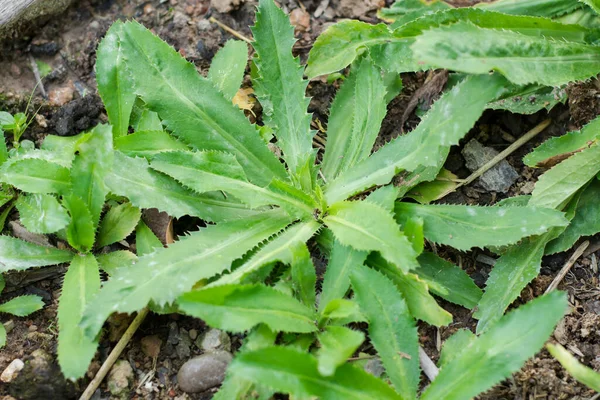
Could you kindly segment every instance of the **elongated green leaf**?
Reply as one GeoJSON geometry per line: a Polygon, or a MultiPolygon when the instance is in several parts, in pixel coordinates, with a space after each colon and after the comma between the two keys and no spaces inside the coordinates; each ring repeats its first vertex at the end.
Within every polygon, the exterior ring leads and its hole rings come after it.
{"type": "Polygon", "coordinates": [[[367,264],[374,267],[388,278],[393,281],[404,298],[412,315],[416,318],[435,326],[446,326],[452,322],[452,315],[438,305],[437,301],[429,293],[429,288],[426,282],[420,279],[416,274],[408,273],[406,274],[384,260],[381,256],[375,255],[370,255],[367,261],[367,264]]]}
{"type": "Polygon", "coordinates": [[[398,393],[405,399],[415,399],[419,381],[418,333],[415,322],[408,309],[406,303],[394,284],[382,274],[365,266],[361,266],[354,269],[351,275],[351,280],[356,299],[369,323],[369,337],[379,355],[389,377],[398,393]]]}
{"type": "Polygon", "coordinates": [[[334,299],[328,302],[327,306],[321,311],[319,321],[319,326],[330,325],[337,325],[342,326],[354,322],[366,322],[367,320],[360,310],[360,308],[356,302],[347,299],[343,299],[334,299]]]}
{"type": "Polygon", "coordinates": [[[2,207],[13,199],[14,195],[6,190],[3,189],[5,188],[0,187],[0,207],[2,207]]]}
{"type": "Polygon", "coordinates": [[[41,297],[36,295],[24,295],[11,299],[11,300],[0,305],[0,313],[6,313],[21,317],[26,316],[30,314],[43,308],[44,303],[41,297]]]}
{"type": "Polygon", "coordinates": [[[130,251],[126,250],[119,250],[108,253],[99,255],[96,257],[99,268],[110,275],[114,275],[117,269],[122,268],[127,268],[133,265],[133,264],[137,259],[136,255],[130,251]]]}
{"type": "Polygon", "coordinates": [[[596,391],[600,393],[600,374],[592,369],[581,364],[573,355],[560,345],[554,344],[548,344],[547,347],[549,351],[561,364],[575,379],[596,391]]]}
{"type": "Polygon", "coordinates": [[[144,157],[149,158],[159,153],[167,151],[175,151],[188,150],[190,148],[164,131],[136,131],[135,133],[114,139],[114,148],[131,157],[144,157]]]}
{"type": "Polygon", "coordinates": [[[240,87],[244,76],[244,72],[248,61],[248,48],[245,42],[236,40],[228,40],[223,48],[218,51],[212,61],[207,77],[213,84],[228,100],[232,100],[240,87]]]}
{"type": "Polygon", "coordinates": [[[394,213],[394,207],[397,199],[399,195],[399,189],[395,185],[392,184],[384,186],[378,188],[369,194],[365,199],[365,200],[369,202],[374,203],[382,207],[389,212],[394,213]]]}
{"type": "Polygon", "coordinates": [[[76,255],[73,259],[65,276],[62,289],[62,293],[59,300],[58,317],[59,336],[58,341],[58,360],[64,375],[69,379],[76,379],[82,376],[87,370],[88,366],[94,355],[97,347],[96,341],[85,336],[79,324],[85,308],[100,288],[100,278],[98,265],[93,255],[76,255]]]}
{"type": "Polygon", "coordinates": [[[402,226],[411,218],[418,217],[424,219],[424,233],[426,238],[434,242],[449,245],[460,250],[467,250],[473,247],[500,246],[516,243],[523,237],[545,233],[551,228],[557,226],[566,226],[568,222],[560,211],[538,207],[485,207],[454,205],[421,205],[402,202],[397,202],[396,207],[396,218],[402,226]]]}
{"type": "Polygon", "coordinates": [[[364,264],[368,253],[367,251],[360,251],[355,249],[350,246],[345,246],[335,239],[331,251],[328,265],[324,276],[320,298],[319,306],[319,310],[322,314],[327,307],[333,300],[343,298],[347,293],[350,286],[350,273],[356,268],[364,264]]]}
{"type": "Polygon", "coordinates": [[[427,1],[419,0],[398,0],[388,8],[383,8],[378,11],[378,17],[388,22],[394,22],[394,26],[400,26],[422,16],[451,8],[452,6],[445,2],[440,0],[427,1]]]}
{"type": "Polygon", "coordinates": [[[586,4],[591,8],[598,14],[600,14],[600,1],[596,0],[578,0],[586,4]]]}
{"type": "Polygon", "coordinates": [[[292,285],[297,298],[306,306],[313,310],[316,302],[316,294],[315,290],[316,280],[316,271],[306,244],[302,243],[292,248],[293,258],[291,265],[291,269],[292,285]]]}
{"type": "Polygon", "coordinates": [[[78,146],[78,154],[75,158],[70,172],[71,176],[72,193],[81,198],[91,214],[94,227],[97,227],[106,194],[109,192],[104,182],[105,178],[112,166],[113,155],[112,144],[112,131],[110,125],[97,125],[91,132],[89,139],[85,141],[78,146]]]}
{"type": "Polygon", "coordinates": [[[475,307],[483,294],[481,290],[465,272],[459,267],[439,257],[433,253],[425,252],[419,256],[418,260],[420,265],[415,272],[421,280],[425,281],[432,292],[451,302],[462,305],[467,308],[471,309],[475,307]]]}
{"type": "Polygon", "coordinates": [[[163,131],[163,126],[161,121],[157,113],[149,110],[145,103],[143,102],[141,98],[137,97],[133,107],[132,114],[130,119],[130,123],[133,128],[135,132],[142,131],[163,131]]]}
{"type": "Polygon", "coordinates": [[[441,369],[446,365],[470,345],[477,337],[470,331],[466,329],[460,329],[451,336],[444,342],[440,355],[438,365],[441,369]]]}
{"type": "Polygon", "coordinates": [[[381,207],[373,203],[356,201],[352,202],[345,201],[334,204],[329,210],[329,213],[323,220],[332,231],[341,244],[352,247],[357,250],[370,251],[379,251],[382,256],[399,268],[406,272],[417,267],[416,259],[416,253],[408,240],[399,229],[391,214],[381,207]]]}
{"type": "Polygon", "coordinates": [[[70,188],[70,183],[69,170],[63,166],[55,163],[44,160],[32,158],[9,160],[0,166],[0,181],[7,183],[21,190],[31,193],[58,193],[60,194],[68,192],[70,188]]]}
{"type": "Polygon", "coordinates": [[[208,152],[169,152],[157,155],[151,162],[151,167],[172,177],[184,185],[200,193],[222,190],[231,194],[253,208],[274,204],[281,206],[293,215],[311,215],[317,206],[313,199],[301,191],[284,182],[279,182],[279,187],[272,190],[274,183],[266,188],[261,187],[248,182],[243,169],[232,154],[212,151],[208,152]]]}
{"type": "Polygon", "coordinates": [[[600,172],[600,145],[596,144],[574,155],[552,168],[541,176],[536,184],[528,205],[541,207],[556,208],[582,187],[587,182],[600,172]]]}
{"type": "Polygon", "coordinates": [[[4,347],[6,343],[7,336],[6,329],[4,325],[5,324],[0,323],[0,348],[4,347]]]}
{"type": "Polygon", "coordinates": [[[38,267],[57,264],[70,261],[74,255],[71,252],[50,247],[46,247],[27,242],[19,239],[7,236],[0,236],[0,272],[4,272],[12,270],[21,270],[33,267],[38,267]]]}
{"type": "Polygon", "coordinates": [[[45,194],[32,194],[28,195],[21,195],[15,204],[19,212],[20,221],[28,231],[35,233],[54,233],[66,227],[69,222],[69,216],[66,211],[53,196],[45,194]]]}
{"type": "Polygon", "coordinates": [[[294,249],[298,246],[307,242],[317,231],[321,227],[315,220],[292,225],[265,244],[258,250],[245,262],[234,270],[229,274],[223,276],[209,285],[236,284],[244,282],[247,277],[256,272],[265,265],[277,261],[279,261],[285,264],[292,264],[294,260],[294,249]]]}
{"type": "Polygon", "coordinates": [[[563,233],[557,238],[551,241],[545,249],[545,254],[552,254],[570,249],[577,241],[581,236],[592,235],[600,232],[600,208],[597,201],[600,197],[600,181],[594,179],[589,186],[585,188],[578,201],[575,215],[563,233]]]}
{"type": "Polygon", "coordinates": [[[141,213],[140,209],[128,203],[123,203],[123,204],[113,207],[104,216],[100,225],[96,244],[99,248],[119,241],[125,239],[128,235],[132,233],[141,217],[141,213]]]}
{"type": "Polygon", "coordinates": [[[232,262],[264,240],[281,230],[292,221],[278,209],[258,215],[239,220],[209,226],[174,243],[166,249],[154,252],[140,258],[133,267],[119,270],[112,279],[107,282],[93,302],[86,310],[82,323],[88,337],[94,337],[101,327],[104,321],[112,311],[131,312],[144,308],[152,299],[159,306],[172,302],[180,295],[191,289],[197,281],[214,276],[229,268],[232,262]]]}
{"type": "Polygon", "coordinates": [[[5,287],[5,282],[4,278],[0,272],[0,292],[1,294],[5,287]]]}
{"type": "Polygon", "coordinates": [[[484,9],[496,11],[503,13],[517,15],[532,15],[546,17],[555,17],[572,11],[580,6],[577,2],[566,1],[562,0],[499,0],[488,3],[481,3],[474,6],[484,9]]]}
{"type": "Polygon", "coordinates": [[[208,193],[203,195],[199,195],[185,188],[173,179],[151,169],[146,160],[139,158],[130,158],[119,152],[115,152],[115,157],[112,171],[108,174],[106,182],[111,192],[118,195],[127,197],[132,204],[140,208],[157,208],[175,217],[186,215],[196,216],[209,221],[218,221],[238,218],[256,213],[244,205],[226,198],[221,194],[208,193]]]}
{"type": "Polygon", "coordinates": [[[127,135],[130,117],[135,98],[134,90],[132,86],[131,75],[125,68],[125,55],[120,40],[124,24],[120,21],[116,21],[107,32],[105,37],[100,43],[97,50],[97,59],[95,67],[98,87],[98,91],[104,103],[113,131],[113,136],[116,138],[127,135]]]}
{"type": "Polygon", "coordinates": [[[273,177],[286,178],[286,174],[282,165],[270,151],[241,111],[219,93],[212,83],[198,74],[193,64],[187,62],[171,47],[136,22],[129,22],[124,25],[121,37],[121,44],[125,57],[127,68],[132,74],[136,91],[150,109],[157,112],[167,127],[185,142],[201,150],[219,150],[233,153],[244,169],[250,181],[260,185],[267,185],[273,177]]]}
{"type": "Polygon", "coordinates": [[[144,222],[140,220],[136,228],[136,251],[138,256],[143,256],[151,253],[158,249],[163,248],[163,245],[156,235],[150,229],[144,222]]]}
{"type": "Polygon", "coordinates": [[[583,42],[594,37],[593,31],[579,25],[566,25],[543,18],[508,15],[496,12],[470,8],[455,8],[430,14],[394,29],[389,28],[383,24],[371,25],[358,21],[342,21],[330,27],[320,35],[310,52],[306,72],[309,78],[337,71],[346,67],[362,52],[363,48],[367,47],[376,64],[388,71],[405,72],[427,68],[414,55],[411,47],[423,32],[432,28],[453,24],[460,21],[467,21],[481,28],[496,29],[504,29],[538,38],[551,38],[579,42],[583,42]]]}
{"type": "Polygon", "coordinates": [[[543,109],[549,111],[560,102],[564,104],[567,99],[567,94],[564,87],[555,88],[551,87],[536,85],[527,85],[500,97],[501,98],[488,104],[488,109],[506,110],[516,114],[533,114],[543,109]]]}
{"type": "MultiPolygon", "coordinates": [[[[488,102],[496,97],[503,87],[506,80],[497,75],[482,75],[468,77],[443,95],[432,107],[415,130],[407,135],[400,136],[384,146],[378,151],[340,175],[326,187],[325,194],[327,201],[331,204],[376,185],[388,184],[396,174],[402,170],[414,171],[421,166],[437,166],[441,155],[445,155],[449,146],[456,144],[472,127],[483,112],[488,102]]],[[[438,174],[436,169],[434,176],[438,174]]]]}
{"type": "Polygon", "coordinates": [[[69,244],[80,252],[84,253],[90,251],[94,244],[96,231],[95,231],[92,216],[84,201],[79,197],[75,195],[71,195],[63,198],[63,204],[68,211],[71,217],[70,222],[66,230],[67,237],[69,244]]]}
{"type": "Polygon", "coordinates": [[[311,116],[306,112],[310,100],[304,96],[308,81],[303,79],[303,69],[300,65],[298,58],[294,58],[292,54],[292,47],[296,40],[293,33],[293,28],[284,12],[276,6],[273,0],[261,0],[256,14],[256,22],[252,30],[254,37],[253,47],[256,51],[257,56],[254,61],[259,77],[254,83],[256,92],[263,108],[266,123],[273,128],[279,146],[283,152],[288,168],[294,173],[304,164],[312,152],[312,138],[313,134],[310,129],[311,116]]]}
{"type": "Polygon", "coordinates": [[[498,259],[493,268],[486,283],[486,289],[477,307],[474,317],[479,319],[477,332],[483,332],[499,319],[507,308],[520,294],[521,290],[539,274],[540,268],[545,246],[554,236],[552,231],[543,235],[526,240],[522,243],[509,249],[498,259]]]}
{"type": "Polygon", "coordinates": [[[597,118],[584,126],[581,130],[569,132],[561,136],[550,138],[524,157],[523,162],[529,166],[534,167],[543,162],[561,155],[568,155],[573,152],[580,151],[589,146],[591,142],[597,140],[600,136],[600,118],[597,118]]]}
{"type": "Polygon", "coordinates": [[[404,232],[407,237],[411,243],[416,254],[421,254],[424,249],[424,223],[422,218],[418,217],[412,217],[414,218],[407,219],[403,226],[404,232]]]}
{"type": "Polygon", "coordinates": [[[78,146],[89,139],[90,133],[85,133],[83,132],[73,136],[67,136],[47,135],[41,145],[39,152],[35,150],[27,153],[27,155],[38,152],[36,158],[44,159],[62,165],[66,167],[70,167],[75,156],[78,146]]]}
{"type": "Polygon", "coordinates": [[[344,364],[349,357],[354,353],[364,340],[365,336],[362,332],[353,330],[347,327],[335,326],[329,326],[323,332],[318,334],[318,339],[322,347],[317,351],[318,367],[319,373],[324,376],[332,376],[338,367],[344,364]]]}
{"type": "Polygon", "coordinates": [[[382,121],[386,113],[386,104],[385,97],[386,89],[379,69],[375,67],[369,58],[364,57],[356,64],[338,92],[331,106],[327,132],[327,144],[322,165],[322,171],[327,179],[332,179],[358,162],[368,157],[379,132],[382,121]]]}
{"type": "Polygon", "coordinates": [[[311,332],[316,330],[314,311],[303,305],[295,299],[273,288],[261,285],[225,285],[186,293],[177,299],[180,310],[189,315],[202,319],[212,326],[229,331],[240,332],[247,330],[261,323],[268,325],[272,330],[290,332],[311,332]]]}
{"type": "Polygon", "coordinates": [[[535,37],[512,31],[487,29],[463,22],[458,22],[452,25],[436,28],[425,32],[417,38],[412,48],[415,55],[422,62],[440,68],[450,68],[456,71],[478,74],[486,73],[491,70],[499,71],[511,81],[518,84],[538,83],[550,86],[558,86],[572,81],[586,79],[599,73],[600,51],[594,46],[549,39],[544,37],[535,37]]]}
{"type": "Polygon", "coordinates": [[[472,398],[519,369],[527,359],[536,353],[551,334],[555,326],[565,313],[567,306],[566,296],[559,292],[553,292],[530,302],[505,316],[488,331],[473,341],[471,345],[465,349],[446,365],[423,394],[422,399],[427,400],[447,399],[448,400],[472,398]]]}
{"type": "Polygon", "coordinates": [[[384,400],[391,399],[398,400],[399,396],[385,383],[362,370],[346,364],[338,368],[333,376],[325,377],[319,374],[317,359],[312,355],[289,348],[277,347],[270,347],[263,349],[242,353],[234,359],[229,368],[230,373],[235,376],[241,376],[254,382],[266,385],[277,391],[288,393],[300,398],[315,397],[325,400],[343,399],[352,400],[370,400],[375,399],[384,400]]]}
{"type": "Polygon", "coordinates": [[[0,127],[0,139],[1,137],[0,144],[0,165],[2,165],[8,158],[8,152],[6,144],[6,141],[4,137],[4,132],[0,127]]]}

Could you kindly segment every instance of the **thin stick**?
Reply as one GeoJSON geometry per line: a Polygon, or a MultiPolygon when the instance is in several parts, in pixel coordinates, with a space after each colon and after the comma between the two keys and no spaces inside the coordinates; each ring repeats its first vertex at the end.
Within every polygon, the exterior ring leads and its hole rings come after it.
{"type": "Polygon", "coordinates": [[[577,260],[584,252],[591,242],[585,241],[576,249],[569,259],[564,265],[552,282],[548,287],[545,292],[545,294],[550,292],[556,289],[559,284],[577,260]]]}
{"type": "Polygon", "coordinates": [[[433,381],[438,374],[439,374],[439,370],[435,364],[427,354],[421,346],[419,346],[419,359],[421,367],[423,371],[430,381],[433,381]]]}
{"type": "Polygon", "coordinates": [[[238,32],[221,22],[214,18],[215,17],[210,17],[209,20],[211,23],[215,23],[221,28],[236,37],[247,42],[247,43],[251,43],[253,41],[250,39],[238,32]]]}
{"type": "Polygon", "coordinates": [[[99,370],[94,378],[89,384],[81,396],[79,400],[89,400],[101,383],[109,371],[131,339],[136,331],[144,320],[149,311],[148,308],[145,308],[139,312],[109,355],[99,370]]]}
{"type": "Polygon", "coordinates": [[[29,54],[29,58],[30,64],[36,80],[36,86],[38,86],[42,95],[45,99],[47,98],[47,94],[43,85],[37,64],[34,58],[30,55],[29,54]]]}
{"type": "Polygon", "coordinates": [[[460,183],[455,187],[448,190],[437,198],[440,199],[451,193],[460,187],[471,183],[515,151],[524,144],[540,133],[551,123],[551,119],[546,119],[518,139],[503,151],[497,155],[467,178],[460,183]]]}

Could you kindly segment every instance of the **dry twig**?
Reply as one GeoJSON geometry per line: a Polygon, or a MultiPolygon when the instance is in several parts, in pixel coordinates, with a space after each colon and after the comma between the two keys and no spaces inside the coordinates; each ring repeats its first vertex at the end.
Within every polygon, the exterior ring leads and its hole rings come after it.
{"type": "Polygon", "coordinates": [[[585,241],[576,249],[569,259],[564,265],[552,282],[548,287],[545,292],[545,294],[550,292],[556,289],[559,284],[577,260],[584,252],[589,245],[589,241],[585,241]]]}

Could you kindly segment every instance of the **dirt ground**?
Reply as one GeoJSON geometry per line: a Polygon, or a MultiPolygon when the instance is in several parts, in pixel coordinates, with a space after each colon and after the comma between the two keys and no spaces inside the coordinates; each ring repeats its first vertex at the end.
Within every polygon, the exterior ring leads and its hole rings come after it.
{"type": "MultiPolygon", "coordinates": [[[[256,2],[251,0],[208,0],[81,0],[61,15],[54,17],[27,35],[0,42],[0,110],[22,112],[36,83],[32,70],[32,59],[50,65],[51,73],[44,79],[45,99],[37,88],[33,97],[33,108],[39,115],[23,137],[38,142],[47,134],[72,135],[108,119],[96,91],[94,70],[96,45],[114,20],[136,19],[151,29],[205,73],[214,54],[232,36],[207,19],[213,17],[246,36],[252,37],[248,26],[253,23],[256,2]]],[[[56,311],[63,270],[59,268],[33,282],[29,273],[9,274],[2,301],[21,294],[37,294],[43,297],[46,308],[28,317],[12,319],[7,346],[0,350],[0,373],[15,357],[24,360],[47,358],[45,367],[40,370],[25,369],[11,385],[0,383],[0,399],[75,399],[85,388],[128,325],[130,316],[113,316],[102,337],[99,350],[86,376],[75,384],[64,381],[55,362],[57,341],[56,311]]],[[[569,99],[568,104],[556,106],[549,114],[544,111],[530,116],[515,115],[508,112],[487,111],[462,143],[475,138],[485,145],[500,151],[548,116],[553,119],[550,127],[509,157],[508,162],[519,172],[519,177],[506,194],[485,191],[475,183],[460,189],[443,200],[448,203],[488,205],[508,196],[530,193],[540,172],[523,165],[522,157],[545,139],[579,127],[600,113],[600,87],[597,80],[568,87],[569,99]]],[[[207,329],[202,321],[177,315],[152,315],[145,321],[120,358],[129,361],[134,373],[130,394],[121,398],[148,399],[209,399],[215,391],[188,395],[179,390],[176,381],[177,370],[184,362],[202,351],[192,342],[207,329]],[[142,339],[150,337],[161,345],[158,357],[142,345],[142,339]]],[[[574,266],[558,288],[568,290],[572,310],[559,325],[552,339],[566,346],[588,366],[600,370],[600,289],[598,283],[598,264],[600,237],[593,237],[588,251],[574,266]]],[[[572,379],[544,349],[527,363],[524,368],[479,398],[484,399],[590,399],[595,393],[572,379]]],[[[298,40],[294,50],[304,62],[316,36],[338,19],[357,18],[367,22],[378,22],[374,10],[392,2],[388,0],[278,0],[285,11],[291,13],[298,40]]],[[[382,143],[417,125],[419,118],[412,112],[402,127],[399,122],[415,92],[425,83],[426,73],[403,74],[404,90],[390,105],[379,138],[382,143]]],[[[476,322],[468,310],[442,301],[442,305],[454,315],[454,323],[443,329],[420,325],[421,343],[435,361],[439,355],[439,345],[460,327],[474,329],[476,322]]],[[[438,247],[440,255],[462,266],[482,288],[492,267],[485,262],[486,251],[476,250],[466,253],[438,247]]],[[[525,288],[515,306],[542,294],[572,252],[568,252],[544,258],[541,275],[525,288]]],[[[314,79],[309,85],[308,93],[312,98],[309,109],[319,121],[326,123],[329,106],[337,89],[337,85],[314,79]]],[[[445,167],[462,178],[469,175],[458,145],[450,155],[445,167]]],[[[97,400],[110,398],[105,381],[93,398],[97,400]]],[[[243,337],[231,335],[232,348],[238,347],[243,337]]],[[[455,1],[457,5],[468,5],[470,1],[455,1]]],[[[16,212],[10,219],[17,220],[16,212]]]]}

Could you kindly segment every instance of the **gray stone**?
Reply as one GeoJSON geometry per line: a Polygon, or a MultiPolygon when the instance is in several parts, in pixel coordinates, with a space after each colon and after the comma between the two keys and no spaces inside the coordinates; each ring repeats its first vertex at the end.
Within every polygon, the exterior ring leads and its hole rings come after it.
{"type": "Polygon", "coordinates": [[[205,352],[217,351],[218,350],[231,351],[231,341],[229,335],[225,332],[221,330],[217,329],[210,329],[201,336],[196,340],[196,345],[200,348],[205,352]]]}
{"type": "Polygon", "coordinates": [[[213,387],[220,385],[224,379],[226,370],[233,357],[230,353],[223,351],[216,351],[192,358],[182,365],[177,376],[179,387],[182,391],[189,393],[196,393],[205,391],[213,387]]]}
{"type": "Polygon", "coordinates": [[[385,371],[384,367],[380,359],[376,358],[367,361],[364,366],[364,370],[370,374],[376,377],[380,377],[385,371]]]}
{"type": "Polygon", "coordinates": [[[125,360],[118,360],[113,366],[110,371],[107,384],[108,388],[112,395],[123,399],[128,398],[130,391],[129,386],[133,381],[134,375],[133,370],[129,362],[125,360]]]}
{"type": "Polygon", "coordinates": [[[23,35],[34,29],[39,25],[53,18],[53,16],[61,13],[71,4],[72,0],[15,0],[0,2],[0,39],[9,36],[23,35]]]}
{"type": "Polygon", "coordinates": [[[181,328],[179,337],[180,337],[179,343],[175,346],[175,351],[179,359],[185,359],[189,357],[191,353],[191,349],[192,341],[189,336],[188,332],[185,329],[181,328]]]}
{"type": "MultiPolygon", "coordinates": [[[[484,190],[505,193],[514,183],[518,179],[519,175],[516,171],[505,159],[484,173],[478,180],[478,182],[484,190]]],[[[476,140],[472,139],[466,144],[462,150],[462,154],[465,159],[467,168],[473,172],[484,165],[498,154],[496,150],[484,146],[476,140]]]]}

